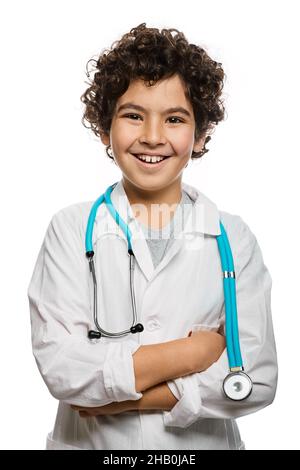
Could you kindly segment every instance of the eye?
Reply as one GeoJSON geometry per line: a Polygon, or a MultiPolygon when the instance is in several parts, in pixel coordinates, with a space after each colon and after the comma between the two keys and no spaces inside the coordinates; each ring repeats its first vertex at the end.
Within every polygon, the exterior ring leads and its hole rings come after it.
{"type": "Polygon", "coordinates": [[[129,117],[129,118],[133,116],[137,117],[141,117],[139,115],[135,114],[129,114],[122,116],[125,117],[129,117]]]}
{"type": "Polygon", "coordinates": [[[172,116],[174,117],[167,118],[170,119],[175,119],[180,122],[182,122],[184,121],[177,117],[172,116]]]}
{"type": "MultiPolygon", "coordinates": [[[[174,124],[185,122],[183,120],[177,117],[173,116],[174,117],[169,117],[168,120],[173,119],[173,120],[177,120],[177,122],[171,122],[174,124]]],[[[127,117],[131,119],[133,117],[138,118],[142,117],[140,115],[131,113],[132,114],[127,114],[122,117],[127,117]]],[[[132,120],[136,120],[138,119],[134,119],[132,120]]]]}

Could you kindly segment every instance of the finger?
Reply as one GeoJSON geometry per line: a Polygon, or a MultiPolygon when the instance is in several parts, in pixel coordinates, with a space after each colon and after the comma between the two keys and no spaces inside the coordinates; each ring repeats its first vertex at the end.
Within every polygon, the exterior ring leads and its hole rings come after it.
{"type": "Polygon", "coordinates": [[[71,408],[76,411],[85,411],[90,412],[88,411],[93,410],[93,408],[81,406],[71,405],[71,408]]]}
{"type": "Polygon", "coordinates": [[[76,411],[82,409],[83,407],[82,406],[70,405],[72,409],[76,411]]]}

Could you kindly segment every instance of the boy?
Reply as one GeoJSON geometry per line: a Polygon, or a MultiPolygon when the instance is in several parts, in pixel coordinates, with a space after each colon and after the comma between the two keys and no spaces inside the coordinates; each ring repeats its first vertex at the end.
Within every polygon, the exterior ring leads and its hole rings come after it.
{"type": "MultiPolygon", "coordinates": [[[[122,179],[112,191],[113,205],[133,231],[133,250],[137,264],[134,272],[139,320],[146,326],[141,333],[120,338],[102,338],[92,344],[85,335],[92,323],[90,274],[84,254],[84,238],[91,202],[76,204],[61,210],[52,219],[39,255],[28,291],[31,313],[33,351],[43,378],[53,396],[60,400],[55,426],[47,441],[47,449],[244,449],[235,418],[254,412],[273,402],[277,381],[277,363],[270,308],[271,278],[265,266],[255,237],[240,217],[221,211],[197,189],[182,182],[182,174],[190,159],[201,158],[207,150],[208,134],[225,115],[220,98],[224,75],[221,65],[210,58],[203,49],[187,42],[183,34],[175,30],[149,28],[143,23],[122,37],[112,50],[102,54],[97,61],[94,79],[82,97],[86,107],[84,116],[107,149],[107,154],[122,171],[122,179]],[[228,371],[224,326],[224,299],[220,261],[215,238],[220,232],[220,218],[228,234],[235,262],[240,337],[245,366],[253,381],[253,392],[247,400],[232,403],[222,392],[222,382],[228,371]]],[[[121,234],[108,228],[110,215],[103,203],[96,221],[95,250],[101,324],[109,331],[123,331],[130,322],[131,309],[128,288],[128,256],[121,234]]]]}

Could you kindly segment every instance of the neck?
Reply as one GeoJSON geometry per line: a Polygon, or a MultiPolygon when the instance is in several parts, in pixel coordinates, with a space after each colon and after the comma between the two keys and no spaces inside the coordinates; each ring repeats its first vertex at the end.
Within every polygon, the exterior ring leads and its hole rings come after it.
{"type": "Polygon", "coordinates": [[[177,204],[181,201],[182,193],[181,180],[177,181],[166,187],[162,188],[158,190],[144,190],[135,186],[129,181],[123,178],[122,181],[123,186],[129,202],[131,204],[142,204],[150,208],[152,204],[166,204],[170,205],[177,204]]]}
{"type": "Polygon", "coordinates": [[[137,219],[145,225],[160,229],[170,222],[175,213],[177,206],[180,203],[182,195],[181,179],[168,186],[158,190],[143,190],[131,184],[131,182],[123,178],[122,183],[129,202],[131,206],[136,219],[137,219]],[[146,210],[141,210],[140,206],[141,206],[146,210]]]}

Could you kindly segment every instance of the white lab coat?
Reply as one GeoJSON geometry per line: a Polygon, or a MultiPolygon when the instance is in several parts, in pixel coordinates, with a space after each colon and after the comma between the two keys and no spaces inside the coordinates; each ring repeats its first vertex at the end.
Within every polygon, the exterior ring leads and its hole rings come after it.
{"type": "MultiPolygon", "coordinates": [[[[277,380],[277,360],[271,313],[271,277],[263,261],[261,250],[254,235],[240,216],[218,210],[215,204],[193,186],[182,182],[182,188],[196,201],[181,234],[176,239],[158,266],[154,269],[148,246],[140,226],[135,218],[120,179],[111,196],[113,204],[132,232],[132,245],[136,260],[134,279],[138,320],[144,324],[144,332],[119,338],[104,338],[92,343],[87,337],[88,329],[95,329],[93,321],[93,283],[85,252],[85,234],[88,217],[93,201],[74,204],[59,211],[52,217],[37,259],[28,289],[31,323],[33,353],[42,377],[50,392],[59,402],[54,429],[47,437],[46,449],[214,449],[245,449],[235,419],[255,412],[272,403],[276,392],[277,380]],[[249,398],[240,402],[231,401],[222,394],[222,383],[229,370],[226,349],[217,361],[205,371],[191,374],[167,383],[180,399],[170,411],[157,410],[137,411],[81,419],[78,412],[71,409],[70,404],[94,407],[118,401],[141,399],[142,394],[136,392],[132,354],[142,345],[158,343],[186,337],[190,330],[205,329],[224,332],[224,307],[223,278],[219,253],[215,236],[220,234],[219,218],[223,223],[230,242],[235,264],[240,341],[245,370],[253,380],[253,392],[249,398]]],[[[125,330],[132,325],[129,268],[126,237],[103,203],[97,211],[93,236],[98,287],[98,320],[103,329],[114,332],[125,330]]]]}

